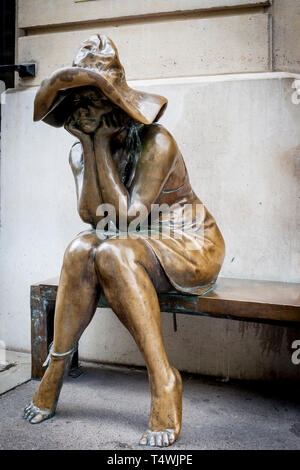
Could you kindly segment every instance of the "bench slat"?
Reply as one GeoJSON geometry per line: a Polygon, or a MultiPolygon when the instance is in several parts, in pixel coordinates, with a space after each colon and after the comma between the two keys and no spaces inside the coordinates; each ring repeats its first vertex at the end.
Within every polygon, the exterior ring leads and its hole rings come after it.
{"type": "MultiPolygon", "coordinates": [[[[183,314],[214,316],[239,320],[287,323],[300,323],[300,283],[284,283],[280,282],[227,278],[218,278],[216,289],[203,296],[188,295],[180,293],[159,294],[160,307],[162,311],[183,314]]],[[[57,278],[38,284],[43,294],[49,299],[55,300],[58,282],[57,278]]],[[[109,307],[103,294],[99,303],[99,307],[109,307]]]]}
{"type": "MultiPolygon", "coordinates": [[[[224,278],[219,278],[215,290],[203,296],[197,296],[178,293],[159,294],[159,299],[161,311],[174,313],[174,327],[176,332],[176,314],[202,315],[211,317],[226,318],[230,319],[284,325],[300,325],[300,284],[245,280],[224,278]]],[[[46,358],[49,345],[53,339],[53,327],[55,304],[58,286],[58,278],[56,278],[31,286],[31,312],[32,334],[32,378],[42,378],[44,371],[42,364],[46,358]]],[[[100,308],[109,306],[103,294],[99,303],[100,308]]],[[[72,366],[78,368],[78,353],[73,359],[72,366]]]]}

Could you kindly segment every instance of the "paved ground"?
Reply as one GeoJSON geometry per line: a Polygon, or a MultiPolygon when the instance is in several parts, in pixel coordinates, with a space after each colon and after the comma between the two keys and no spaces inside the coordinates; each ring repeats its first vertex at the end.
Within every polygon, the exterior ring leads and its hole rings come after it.
{"type": "MultiPolygon", "coordinates": [[[[0,449],[139,449],[137,442],[147,424],[150,397],[146,373],[142,370],[85,364],[83,368],[83,373],[78,379],[68,378],[63,388],[56,416],[40,425],[31,425],[22,418],[22,409],[30,400],[37,385],[37,381],[30,381],[0,396],[0,449]]],[[[215,379],[189,375],[184,375],[183,426],[181,436],[172,449],[300,449],[300,403],[299,384],[254,383],[220,382],[215,379]]]]}
{"type": "Polygon", "coordinates": [[[31,355],[27,353],[16,352],[12,351],[5,351],[5,355],[0,363],[0,395],[17,386],[29,380],[31,376],[31,355]]]}

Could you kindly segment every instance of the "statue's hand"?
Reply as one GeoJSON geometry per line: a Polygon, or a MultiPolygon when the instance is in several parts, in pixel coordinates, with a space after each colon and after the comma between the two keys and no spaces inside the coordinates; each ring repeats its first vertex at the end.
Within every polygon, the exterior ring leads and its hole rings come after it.
{"type": "Polygon", "coordinates": [[[103,140],[110,139],[110,137],[120,130],[121,126],[122,128],[122,123],[119,116],[115,113],[107,113],[102,116],[100,124],[98,128],[95,132],[95,139],[98,140],[103,140]]]}
{"type": "Polygon", "coordinates": [[[70,116],[65,123],[64,128],[72,135],[76,137],[81,141],[82,141],[89,138],[88,134],[84,133],[77,125],[76,119],[75,121],[73,117],[74,116],[70,116]]]}

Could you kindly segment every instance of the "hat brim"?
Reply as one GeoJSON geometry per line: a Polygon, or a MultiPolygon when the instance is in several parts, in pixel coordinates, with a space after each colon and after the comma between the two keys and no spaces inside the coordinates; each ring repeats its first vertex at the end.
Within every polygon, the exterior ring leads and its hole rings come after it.
{"type": "Polygon", "coordinates": [[[70,67],[57,70],[47,79],[43,81],[36,95],[34,105],[34,121],[42,120],[48,124],[57,127],[63,126],[69,112],[66,98],[74,88],[85,86],[93,86],[100,89],[113,103],[125,111],[132,118],[144,124],[150,124],[159,119],[163,113],[167,105],[167,99],[159,95],[147,93],[130,88],[125,81],[119,84],[114,85],[103,75],[95,71],[89,69],[78,67],[70,67]]]}

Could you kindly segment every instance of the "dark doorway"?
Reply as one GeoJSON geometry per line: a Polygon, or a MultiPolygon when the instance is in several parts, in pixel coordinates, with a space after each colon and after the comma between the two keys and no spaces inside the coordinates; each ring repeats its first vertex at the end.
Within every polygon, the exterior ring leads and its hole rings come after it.
{"type": "MultiPolygon", "coordinates": [[[[16,11],[15,0],[0,0],[0,65],[9,65],[15,63],[15,27],[16,11]]],[[[0,72],[0,80],[4,81],[7,88],[14,88],[14,72],[0,72]]]]}

